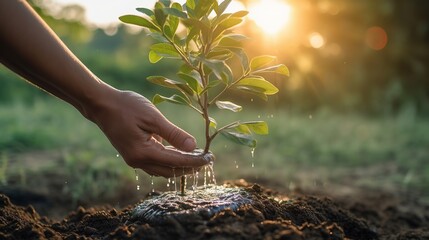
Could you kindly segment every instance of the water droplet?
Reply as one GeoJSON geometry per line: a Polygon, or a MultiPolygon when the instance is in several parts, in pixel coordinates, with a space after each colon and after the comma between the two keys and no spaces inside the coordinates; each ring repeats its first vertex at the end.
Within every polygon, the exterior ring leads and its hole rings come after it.
{"type": "Polygon", "coordinates": [[[272,114],[269,116],[272,118],[274,118],[274,115],[272,114]]]}
{"type": "Polygon", "coordinates": [[[172,184],[174,184],[174,190],[177,195],[177,186],[176,179],[175,168],[173,168],[173,179],[172,184]]]}
{"type": "Polygon", "coordinates": [[[261,117],[260,115],[257,116],[259,120],[261,117]]]}
{"type": "Polygon", "coordinates": [[[256,148],[252,148],[251,151],[252,163],[251,167],[252,166],[253,169],[255,165],[254,163],[255,149],[256,148]]]}
{"type": "Polygon", "coordinates": [[[115,157],[119,158],[120,157],[119,153],[115,155],[117,156],[115,157]]]}
{"type": "Polygon", "coordinates": [[[311,115],[309,115],[309,119],[312,119],[314,117],[311,115]]]}
{"type": "Polygon", "coordinates": [[[135,170],[135,179],[137,184],[136,187],[137,191],[141,190],[140,189],[139,181],[139,177],[138,174],[137,169],[133,169],[135,170]]]}
{"type": "Polygon", "coordinates": [[[171,179],[169,177],[167,180],[167,188],[171,187],[170,186],[171,179]]]}
{"type": "Polygon", "coordinates": [[[253,100],[255,99],[251,98],[251,102],[255,101],[253,100]]]}

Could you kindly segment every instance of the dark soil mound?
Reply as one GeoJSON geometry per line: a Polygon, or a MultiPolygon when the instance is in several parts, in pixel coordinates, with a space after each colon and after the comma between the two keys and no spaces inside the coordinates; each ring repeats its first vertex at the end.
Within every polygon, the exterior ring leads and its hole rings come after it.
{"type": "Polygon", "coordinates": [[[364,205],[350,205],[350,209],[342,208],[331,200],[327,198],[321,198],[301,195],[285,197],[256,185],[251,185],[244,182],[235,182],[235,186],[239,185],[244,188],[254,200],[252,204],[246,204],[233,211],[229,209],[225,209],[211,216],[197,213],[183,214],[170,217],[159,223],[150,223],[140,220],[131,220],[130,215],[133,209],[131,206],[120,211],[111,208],[85,209],[81,207],[59,222],[55,222],[45,217],[40,217],[32,207],[21,207],[13,205],[5,195],[0,195],[0,239],[83,239],[87,238],[100,239],[342,239],[346,238],[355,239],[399,238],[404,239],[424,239],[429,237],[427,226],[429,222],[429,214],[426,212],[406,218],[407,213],[394,207],[379,212],[364,205]],[[400,227],[393,225],[408,223],[406,230],[400,227]],[[383,218],[387,212],[390,220],[383,218]],[[382,230],[387,228],[391,233],[382,230]],[[387,227],[386,223],[393,224],[387,227]]]}

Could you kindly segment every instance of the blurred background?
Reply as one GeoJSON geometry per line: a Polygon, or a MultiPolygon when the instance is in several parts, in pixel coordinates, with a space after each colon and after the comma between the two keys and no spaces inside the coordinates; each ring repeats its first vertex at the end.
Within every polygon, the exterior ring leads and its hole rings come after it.
{"type": "MultiPolygon", "coordinates": [[[[367,191],[385,191],[391,193],[415,195],[429,202],[429,44],[429,2],[422,0],[405,1],[397,0],[244,0],[232,2],[231,10],[248,9],[250,13],[246,22],[236,29],[251,38],[244,45],[249,56],[268,54],[277,56],[279,62],[289,67],[291,74],[288,79],[270,79],[281,91],[266,102],[232,92],[228,96],[244,106],[243,112],[236,114],[214,111],[214,116],[222,122],[234,120],[266,120],[270,127],[270,135],[258,139],[258,146],[253,156],[250,149],[233,144],[222,138],[216,139],[212,150],[217,156],[215,170],[218,181],[243,178],[284,192],[300,190],[308,191],[319,190],[337,194],[361,193],[367,191]]],[[[105,203],[121,206],[134,202],[152,190],[163,191],[171,188],[165,179],[152,178],[140,170],[135,171],[125,164],[97,127],[83,118],[78,112],[66,104],[27,83],[3,66],[0,66],[0,192],[31,193],[37,201],[50,201],[58,206],[67,203],[87,205],[105,203]],[[136,172],[140,180],[135,180],[136,172]]],[[[148,49],[154,42],[145,31],[120,24],[118,17],[123,14],[137,14],[136,7],[151,7],[155,1],[132,1],[115,6],[103,1],[31,0],[33,7],[76,55],[100,78],[117,88],[136,91],[151,99],[155,93],[165,91],[145,80],[149,75],[165,75],[173,77],[178,66],[175,62],[166,60],[154,65],[148,62],[148,49]]],[[[201,119],[190,110],[166,104],[158,107],[173,122],[193,134],[203,144],[201,119]]]]}

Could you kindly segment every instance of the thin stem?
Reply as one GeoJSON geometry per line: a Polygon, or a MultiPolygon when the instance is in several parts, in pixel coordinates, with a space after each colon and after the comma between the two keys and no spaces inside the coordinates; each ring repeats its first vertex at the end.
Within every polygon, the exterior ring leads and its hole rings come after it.
{"type": "Polygon", "coordinates": [[[241,80],[249,76],[249,73],[245,73],[247,74],[244,74],[236,80],[230,84],[231,85],[226,84],[225,88],[221,90],[221,92],[216,95],[212,100],[211,99],[209,103],[210,105],[212,104],[221,96],[229,89],[236,84],[241,80]]]}
{"type": "Polygon", "coordinates": [[[235,121],[235,122],[228,124],[220,128],[214,133],[210,136],[210,142],[213,141],[214,138],[221,132],[226,129],[233,127],[233,126],[238,124],[239,122],[240,121],[235,121]]]}
{"type": "Polygon", "coordinates": [[[186,176],[184,175],[182,175],[180,181],[180,194],[181,196],[185,196],[185,186],[186,176]]]}

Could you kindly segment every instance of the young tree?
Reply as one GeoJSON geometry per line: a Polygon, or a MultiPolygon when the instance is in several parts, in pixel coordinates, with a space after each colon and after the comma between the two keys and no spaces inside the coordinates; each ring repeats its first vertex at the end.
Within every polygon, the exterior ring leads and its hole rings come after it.
{"type": "Polygon", "coordinates": [[[224,0],[220,4],[215,0],[187,0],[184,5],[166,0],[159,0],[153,10],[145,8],[136,8],[145,16],[127,15],[119,17],[122,22],[140,26],[148,30],[151,36],[159,42],[151,46],[149,54],[150,63],[156,63],[164,58],[176,59],[182,63],[176,79],[170,79],[163,76],[148,76],[149,81],[167,88],[175,89],[178,93],[171,96],[164,96],[156,94],[153,99],[154,104],[168,102],[187,106],[194,110],[203,118],[205,127],[205,144],[203,154],[208,153],[213,139],[220,134],[232,141],[252,148],[256,148],[256,141],[253,134],[268,134],[268,125],[263,121],[236,121],[223,126],[218,126],[217,122],[210,114],[209,109],[213,106],[223,110],[238,112],[242,111],[242,106],[224,99],[228,90],[233,89],[252,94],[265,100],[271,95],[275,94],[279,91],[275,86],[264,78],[265,73],[274,73],[289,76],[289,69],[283,64],[274,65],[275,57],[266,55],[256,57],[250,60],[242,47],[242,41],[247,40],[246,36],[234,33],[232,29],[241,23],[249,12],[243,11],[228,13],[224,12],[232,0],[224,0]],[[238,60],[241,65],[237,68],[231,68],[231,64],[234,60],[238,60]],[[178,31],[180,25],[184,29],[178,31]]]}

